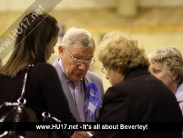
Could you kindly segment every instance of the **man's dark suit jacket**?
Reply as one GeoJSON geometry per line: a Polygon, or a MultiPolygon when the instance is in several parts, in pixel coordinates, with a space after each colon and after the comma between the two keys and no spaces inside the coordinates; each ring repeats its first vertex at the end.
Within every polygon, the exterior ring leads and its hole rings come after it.
{"type": "MultiPolygon", "coordinates": [[[[146,70],[140,67],[135,69],[128,73],[123,81],[113,86],[108,89],[104,96],[103,103],[100,113],[99,122],[117,122],[119,123],[132,122],[181,122],[182,118],[181,111],[177,102],[174,94],[159,80],[153,76],[146,70]]],[[[176,131],[172,132],[152,131],[128,131],[123,130],[119,131],[96,131],[96,132],[93,138],[181,138],[181,132],[176,131]]]]}

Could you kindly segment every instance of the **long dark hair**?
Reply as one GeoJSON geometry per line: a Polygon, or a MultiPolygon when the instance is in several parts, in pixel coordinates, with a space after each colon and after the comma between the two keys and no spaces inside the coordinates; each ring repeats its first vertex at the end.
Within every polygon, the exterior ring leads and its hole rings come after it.
{"type": "Polygon", "coordinates": [[[14,47],[14,49],[9,59],[6,64],[2,67],[2,71],[1,74],[12,77],[15,77],[20,70],[24,70],[27,66],[28,64],[33,63],[42,62],[46,62],[46,56],[45,58],[47,48],[46,47],[49,42],[58,35],[59,29],[57,22],[57,20],[53,17],[45,13],[43,14],[39,14],[32,12],[25,16],[19,24],[19,26],[17,30],[17,35],[14,47]]]}

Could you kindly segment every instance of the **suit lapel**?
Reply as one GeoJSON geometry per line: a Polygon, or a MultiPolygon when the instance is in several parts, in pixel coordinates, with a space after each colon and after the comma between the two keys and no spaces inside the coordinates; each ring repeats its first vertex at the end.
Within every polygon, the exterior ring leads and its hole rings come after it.
{"type": "Polygon", "coordinates": [[[66,79],[65,80],[65,75],[62,70],[58,62],[59,62],[58,60],[57,63],[54,65],[58,73],[59,79],[60,77],[62,87],[67,98],[71,112],[72,112],[78,122],[81,122],[78,111],[76,107],[75,102],[73,99],[71,92],[67,83],[68,83],[66,79]]]}
{"type": "MultiPolygon", "coordinates": [[[[75,104],[75,100],[74,102],[71,92],[67,83],[67,80],[65,79],[65,75],[62,70],[59,64],[59,61],[57,61],[54,65],[54,66],[57,71],[59,77],[61,81],[61,86],[62,84],[63,89],[68,101],[70,109],[73,114],[78,122],[81,122],[77,108],[75,104]]],[[[85,107],[88,101],[87,90],[87,86],[90,81],[91,83],[91,81],[87,76],[86,74],[86,77],[83,78],[83,90],[85,97],[85,107]]],[[[85,121],[88,122],[92,122],[94,121],[93,117],[86,113],[85,114],[85,121]]]]}

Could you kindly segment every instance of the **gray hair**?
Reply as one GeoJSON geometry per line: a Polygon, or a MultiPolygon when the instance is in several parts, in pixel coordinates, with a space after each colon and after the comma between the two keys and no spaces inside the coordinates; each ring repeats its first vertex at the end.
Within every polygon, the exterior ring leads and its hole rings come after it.
{"type": "Polygon", "coordinates": [[[158,48],[154,53],[152,53],[149,57],[150,61],[153,62],[158,63],[162,63],[167,70],[167,71],[169,74],[173,74],[178,73],[177,81],[179,84],[182,80],[183,82],[183,60],[182,53],[177,49],[173,47],[169,46],[167,47],[158,48]]]}
{"type": "Polygon", "coordinates": [[[67,31],[62,40],[61,45],[66,48],[67,46],[67,48],[74,44],[77,44],[83,47],[85,47],[85,48],[94,46],[95,49],[95,44],[94,40],[92,36],[89,32],[90,31],[84,30],[86,29],[81,29],[73,27],[74,28],[71,28],[67,31]]]}

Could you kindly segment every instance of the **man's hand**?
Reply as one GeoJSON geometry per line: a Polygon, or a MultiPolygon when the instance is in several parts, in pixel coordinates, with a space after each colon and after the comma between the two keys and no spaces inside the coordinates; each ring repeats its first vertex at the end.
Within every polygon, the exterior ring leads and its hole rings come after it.
{"type": "Polygon", "coordinates": [[[86,132],[88,131],[75,131],[73,135],[72,134],[71,138],[91,138],[91,136],[86,132]]]}

